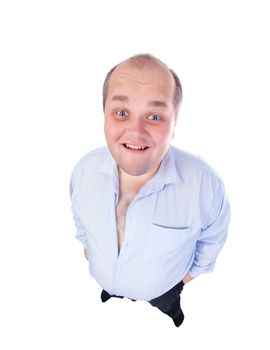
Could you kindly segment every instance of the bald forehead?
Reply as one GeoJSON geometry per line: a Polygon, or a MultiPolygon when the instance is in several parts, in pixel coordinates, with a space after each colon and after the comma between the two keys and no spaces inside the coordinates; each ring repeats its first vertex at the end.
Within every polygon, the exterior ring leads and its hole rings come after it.
{"type": "Polygon", "coordinates": [[[137,66],[133,64],[129,61],[125,61],[117,66],[111,75],[108,87],[108,93],[106,101],[112,103],[121,102],[129,104],[135,102],[140,104],[144,103],[149,107],[165,108],[170,114],[174,110],[173,103],[173,99],[175,88],[174,80],[170,72],[163,66],[155,62],[150,64],[137,66]]]}
{"type": "Polygon", "coordinates": [[[169,71],[165,64],[153,57],[144,57],[137,56],[139,57],[133,57],[129,58],[121,63],[122,64],[126,64],[124,63],[130,64],[137,67],[138,68],[150,67],[154,67],[154,66],[163,68],[169,71]]]}
{"type": "Polygon", "coordinates": [[[168,84],[174,84],[174,80],[172,75],[168,68],[163,65],[157,61],[153,60],[140,60],[131,58],[119,64],[115,69],[111,76],[111,80],[112,79],[117,76],[122,75],[126,75],[135,76],[138,81],[142,83],[147,83],[150,78],[151,80],[151,75],[155,76],[155,81],[158,74],[159,79],[168,84]]]}

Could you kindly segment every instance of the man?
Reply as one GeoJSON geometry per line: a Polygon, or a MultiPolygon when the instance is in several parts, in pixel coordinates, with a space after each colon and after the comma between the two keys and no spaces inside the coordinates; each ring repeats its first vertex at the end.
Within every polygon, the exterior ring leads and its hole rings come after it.
{"type": "Polygon", "coordinates": [[[92,151],[82,158],[73,171],[70,187],[73,213],[77,230],[76,237],[83,243],[91,274],[103,289],[101,296],[103,303],[112,297],[126,297],[132,300],[146,300],[172,318],[175,325],[179,327],[185,318],[180,305],[180,294],[185,284],[199,275],[213,270],[217,256],[225,242],[230,214],[229,204],[226,197],[222,181],[206,163],[191,155],[170,146],[182,97],[181,85],[178,76],[158,59],[150,54],[133,56],[113,68],[108,74],[104,83],[103,100],[105,119],[105,135],[108,146],[92,151]]]}

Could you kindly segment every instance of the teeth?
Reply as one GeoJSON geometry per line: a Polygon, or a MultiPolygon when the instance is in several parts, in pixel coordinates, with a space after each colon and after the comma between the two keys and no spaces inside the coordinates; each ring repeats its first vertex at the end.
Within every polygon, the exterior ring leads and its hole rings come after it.
{"type": "Polygon", "coordinates": [[[145,147],[132,145],[130,144],[125,144],[126,147],[131,149],[138,150],[143,150],[147,148],[145,147]]]}

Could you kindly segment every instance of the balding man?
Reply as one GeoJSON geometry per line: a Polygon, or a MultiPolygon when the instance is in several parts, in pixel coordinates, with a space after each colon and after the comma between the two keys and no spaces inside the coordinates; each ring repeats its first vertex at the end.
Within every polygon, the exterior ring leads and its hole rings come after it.
{"type": "Polygon", "coordinates": [[[230,209],[222,181],[210,166],[198,158],[171,146],[182,96],[181,82],[175,72],[167,67],[162,61],[149,54],[141,54],[132,57],[117,65],[107,74],[103,89],[103,103],[105,118],[105,134],[107,146],[92,151],[82,158],[76,166],[72,174],[70,189],[73,214],[77,230],[76,237],[83,243],[91,274],[102,288],[101,298],[103,303],[112,297],[126,297],[132,300],[146,300],[172,318],[175,325],[179,327],[185,318],[180,305],[180,294],[184,285],[200,274],[213,271],[216,259],[225,242],[230,216],[230,209]]]}

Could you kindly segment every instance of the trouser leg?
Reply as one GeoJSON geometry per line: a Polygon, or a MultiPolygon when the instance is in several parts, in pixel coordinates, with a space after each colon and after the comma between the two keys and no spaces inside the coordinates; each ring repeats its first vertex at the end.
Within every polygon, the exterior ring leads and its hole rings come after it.
{"type": "Polygon", "coordinates": [[[156,298],[149,301],[149,302],[152,306],[157,307],[160,311],[164,313],[173,319],[175,325],[178,327],[180,326],[184,319],[184,315],[180,305],[180,294],[182,291],[184,285],[182,281],[181,282],[168,291],[162,295],[156,298]]]}
{"type": "Polygon", "coordinates": [[[102,302],[106,302],[108,300],[112,297],[123,298],[123,296],[110,295],[108,292],[103,289],[101,293],[101,298],[102,302]]]}
{"type": "MultiPolygon", "coordinates": [[[[149,302],[153,307],[157,307],[160,311],[164,313],[173,319],[174,324],[178,327],[181,325],[184,319],[184,315],[180,305],[180,295],[184,286],[184,284],[182,281],[168,291],[162,295],[149,301],[149,302]]],[[[110,295],[108,292],[103,289],[101,293],[101,298],[102,302],[106,302],[108,300],[112,297],[123,298],[123,296],[110,295]]],[[[137,301],[132,299],[131,299],[133,301],[137,301]]]]}
{"type": "Polygon", "coordinates": [[[105,302],[111,298],[111,295],[103,289],[101,293],[101,298],[102,302],[105,302]]]}

